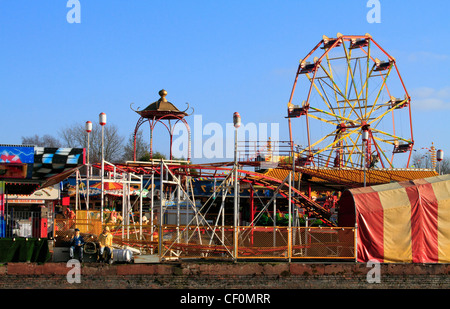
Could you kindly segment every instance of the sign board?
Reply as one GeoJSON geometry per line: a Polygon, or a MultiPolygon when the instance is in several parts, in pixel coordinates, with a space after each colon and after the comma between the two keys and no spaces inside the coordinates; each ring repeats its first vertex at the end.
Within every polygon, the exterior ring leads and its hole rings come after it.
{"type": "Polygon", "coordinates": [[[8,145],[0,145],[0,178],[9,179],[21,179],[30,178],[34,162],[34,147],[30,146],[8,145]]]}
{"type": "Polygon", "coordinates": [[[55,200],[59,199],[60,195],[60,187],[58,183],[56,185],[35,191],[33,194],[27,195],[17,195],[11,194],[5,195],[9,203],[36,204],[43,203],[48,200],[55,200]]]}

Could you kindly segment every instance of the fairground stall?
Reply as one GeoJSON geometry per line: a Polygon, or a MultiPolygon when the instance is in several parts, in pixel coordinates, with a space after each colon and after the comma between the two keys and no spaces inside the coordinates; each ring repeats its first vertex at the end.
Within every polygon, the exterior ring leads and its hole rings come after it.
{"type": "Polygon", "coordinates": [[[0,145],[0,262],[17,261],[42,261],[48,258],[48,239],[53,236],[54,206],[60,203],[59,184],[64,179],[85,163],[85,154],[83,148],[50,148],[21,145],[0,145]]]}

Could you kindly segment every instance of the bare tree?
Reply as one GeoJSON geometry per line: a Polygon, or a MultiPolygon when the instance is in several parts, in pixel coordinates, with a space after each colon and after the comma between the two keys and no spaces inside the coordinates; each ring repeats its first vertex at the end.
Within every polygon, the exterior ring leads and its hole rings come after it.
{"type": "Polygon", "coordinates": [[[32,145],[40,147],[44,147],[55,148],[61,147],[61,143],[59,140],[52,136],[47,134],[41,137],[36,134],[35,136],[22,137],[22,145],[32,145]]]}
{"type": "MultiPolygon", "coordinates": [[[[124,137],[119,134],[117,126],[113,124],[104,125],[104,156],[105,160],[113,163],[120,161],[123,155],[123,145],[124,137]]],[[[78,147],[87,148],[87,133],[85,130],[85,123],[80,124],[75,124],[60,131],[60,135],[64,146],[74,148],[78,147]]],[[[93,123],[93,127],[89,137],[90,163],[101,162],[102,138],[102,129],[99,124],[93,123]]]]}
{"type": "Polygon", "coordinates": [[[412,157],[412,162],[411,167],[417,168],[430,169],[432,168],[431,156],[432,155],[428,152],[424,154],[415,152],[412,157]]]}
{"type": "MultiPolygon", "coordinates": [[[[149,143],[146,143],[144,140],[142,131],[138,131],[137,135],[136,136],[136,160],[141,161],[141,158],[145,157],[149,150],[149,143]]],[[[128,140],[126,145],[124,147],[124,152],[122,160],[125,161],[132,161],[134,158],[134,133],[131,133],[128,140]]]]}
{"type": "MultiPolygon", "coordinates": [[[[412,157],[412,163],[411,167],[416,168],[432,169],[433,165],[431,159],[431,153],[429,152],[424,153],[415,153],[412,157]]],[[[441,162],[437,162],[435,168],[438,173],[440,170],[440,174],[446,174],[450,173],[450,161],[448,158],[444,158],[441,162]]]]}
{"type": "MultiPolygon", "coordinates": [[[[87,147],[87,133],[86,133],[84,125],[76,124],[75,124],[70,127],[68,127],[60,131],[59,134],[62,140],[62,142],[65,147],[74,148],[83,148],[87,147]]],[[[90,139],[91,139],[92,142],[92,136],[90,139]]],[[[93,136],[92,132],[91,133],[93,136]]]]}
{"type": "Polygon", "coordinates": [[[450,174],[450,160],[448,158],[444,158],[443,160],[437,163],[437,165],[436,170],[441,174],[450,174]]]}
{"type": "MultiPolygon", "coordinates": [[[[104,154],[105,160],[112,162],[116,162],[121,161],[123,154],[123,149],[124,137],[119,134],[117,126],[110,124],[107,128],[105,125],[104,136],[104,154]]],[[[99,137],[97,147],[98,145],[98,153],[101,159],[101,128],[102,127],[98,126],[98,132],[99,130],[98,137],[99,137]]]]}

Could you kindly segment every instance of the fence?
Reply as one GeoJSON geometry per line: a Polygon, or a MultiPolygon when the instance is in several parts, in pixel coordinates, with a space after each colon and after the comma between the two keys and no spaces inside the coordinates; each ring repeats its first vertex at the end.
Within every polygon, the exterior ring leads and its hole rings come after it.
{"type": "Polygon", "coordinates": [[[162,242],[160,248],[162,253],[161,257],[165,259],[174,257],[179,258],[196,258],[229,259],[233,254],[233,247],[234,231],[232,227],[228,226],[217,226],[213,227],[209,226],[163,226],[163,233],[161,236],[162,242]]]}
{"type": "Polygon", "coordinates": [[[40,211],[20,211],[12,210],[7,212],[4,212],[1,218],[2,230],[0,237],[13,238],[13,237],[38,238],[47,238],[50,233],[51,236],[52,218],[49,213],[44,213],[40,211]]]}
{"type": "Polygon", "coordinates": [[[240,227],[238,235],[238,251],[237,258],[305,259],[355,259],[355,228],[329,227],[240,227]]]}
{"type": "Polygon", "coordinates": [[[162,258],[186,258],[237,259],[329,259],[355,260],[355,228],[331,227],[256,227],[252,226],[238,227],[236,233],[232,226],[203,227],[193,226],[163,226],[162,243],[160,247],[162,258]]]}
{"type": "Polygon", "coordinates": [[[79,229],[87,242],[96,242],[104,226],[109,226],[113,239],[114,245],[131,247],[143,254],[157,254],[161,260],[180,259],[216,259],[233,260],[256,259],[287,259],[291,260],[310,259],[328,259],[355,260],[355,254],[356,232],[355,228],[334,227],[275,227],[249,226],[239,227],[235,230],[232,226],[189,226],[163,225],[160,232],[159,226],[146,224],[141,225],[102,224],[99,220],[77,219],[72,220],[62,219],[57,219],[55,223],[55,234],[56,246],[66,246],[73,235],[75,227],[79,229]]]}

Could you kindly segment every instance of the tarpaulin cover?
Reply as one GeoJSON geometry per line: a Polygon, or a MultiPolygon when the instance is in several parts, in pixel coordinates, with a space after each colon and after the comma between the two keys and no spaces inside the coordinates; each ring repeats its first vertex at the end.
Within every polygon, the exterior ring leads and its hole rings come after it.
{"type": "Polygon", "coordinates": [[[51,259],[51,255],[49,251],[48,240],[44,238],[40,239],[34,238],[2,238],[0,241],[0,263],[17,262],[30,262],[43,263],[47,262],[51,259]]]}
{"type": "Polygon", "coordinates": [[[442,175],[428,178],[348,190],[344,191],[339,202],[339,209],[338,218],[339,226],[357,226],[357,258],[359,262],[366,262],[370,260],[376,260],[380,262],[446,263],[450,263],[450,175],[442,175]]]}

